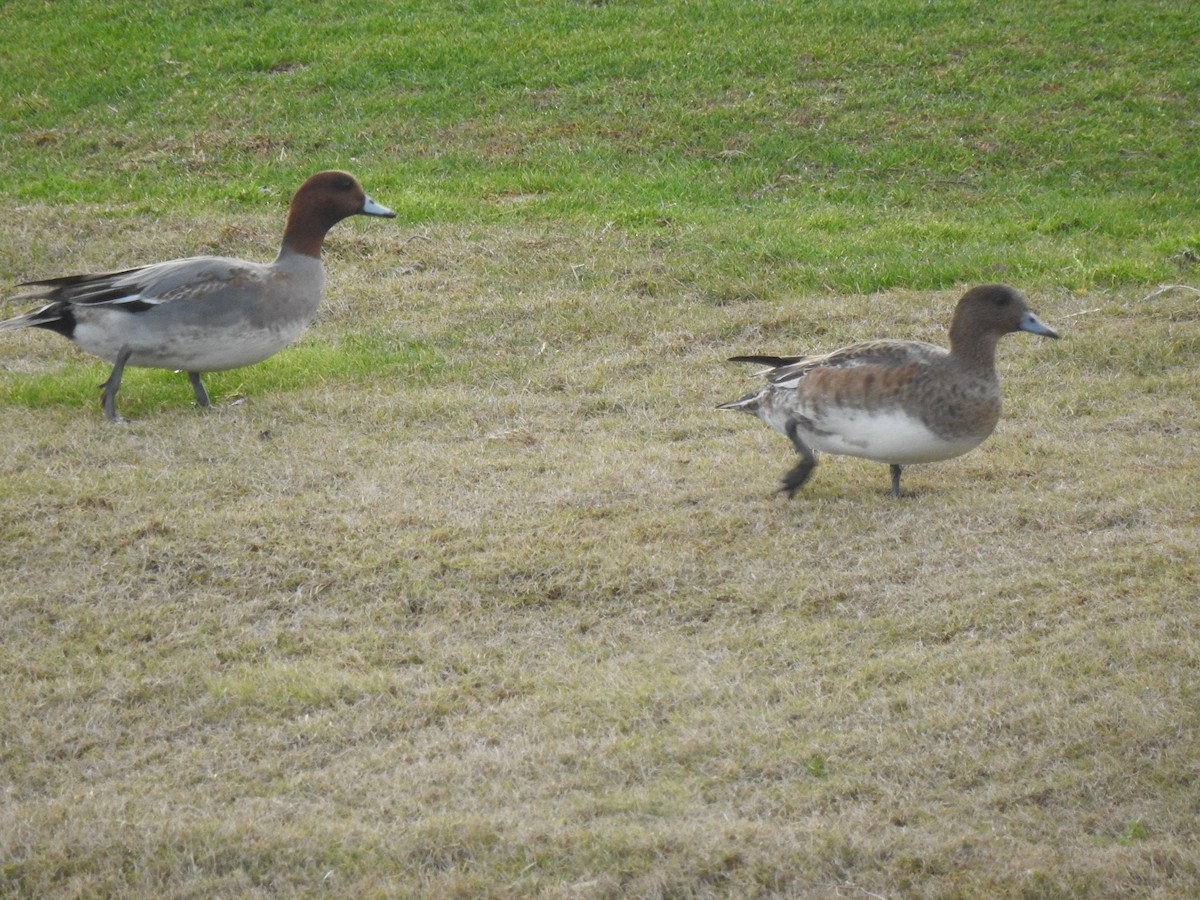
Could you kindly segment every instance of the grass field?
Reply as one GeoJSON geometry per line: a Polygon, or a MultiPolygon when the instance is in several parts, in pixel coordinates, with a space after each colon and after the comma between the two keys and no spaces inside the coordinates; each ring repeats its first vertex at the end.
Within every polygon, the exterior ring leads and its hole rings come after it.
{"type": "Polygon", "coordinates": [[[1179,3],[526,2],[120,4],[13,0],[0,23],[1,284],[206,252],[270,259],[290,192],[317,168],[347,167],[400,219],[343,222],[325,247],[330,289],[321,316],[298,345],[259,365],[206,378],[216,407],[198,412],[184,375],[131,369],[119,397],[128,427],[104,421],[97,386],[109,368],[47,332],[5,333],[0,344],[1,548],[0,895],[40,897],[428,896],[663,897],[1187,897],[1200,893],[1199,411],[1200,201],[1198,19],[1179,3]],[[713,409],[755,383],[732,353],[820,350],[879,335],[943,341],[953,300],[982,279],[1015,283],[1063,341],[1012,335],[999,347],[1006,413],[990,441],[959,460],[905,471],[906,497],[890,500],[886,466],[827,456],[794,502],[774,493],[795,452],[761,422],[713,409]]]}

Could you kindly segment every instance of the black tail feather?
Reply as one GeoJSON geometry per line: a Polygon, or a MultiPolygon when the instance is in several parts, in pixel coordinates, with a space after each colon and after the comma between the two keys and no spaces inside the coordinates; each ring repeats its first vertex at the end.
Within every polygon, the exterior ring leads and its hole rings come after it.
{"type": "Polygon", "coordinates": [[[54,302],[25,314],[0,322],[0,330],[11,330],[28,327],[43,328],[60,334],[69,339],[73,337],[76,324],[75,316],[69,304],[60,302],[54,302]]]}
{"type": "Polygon", "coordinates": [[[744,362],[767,366],[774,368],[779,368],[799,362],[807,358],[804,356],[796,356],[784,357],[768,355],[741,355],[728,358],[729,362],[744,362]]]}

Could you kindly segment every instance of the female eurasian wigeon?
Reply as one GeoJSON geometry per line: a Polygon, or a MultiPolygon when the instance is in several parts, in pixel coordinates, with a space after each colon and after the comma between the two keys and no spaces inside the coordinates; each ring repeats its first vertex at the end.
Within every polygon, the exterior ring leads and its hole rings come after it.
{"type": "Polygon", "coordinates": [[[396,213],[371,199],[352,175],[339,171],[321,171],[307,179],[291,200],[280,252],[271,264],[208,256],[180,259],[112,273],[73,275],[23,283],[30,289],[18,299],[50,301],[32,312],[0,322],[0,331],[35,326],[63,334],[84,350],[115,363],[102,395],[103,410],[110,420],[123,421],[116,413],[115,400],[125,365],[186,371],[200,407],[210,404],[200,373],[243,367],[269,357],[298,338],[317,311],[325,284],[320,254],[324,239],[331,226],[353,214],[394,217],[396,213]]]}
{"type": "Polygon", "coordinates": [[[1001,392],[994,361],[998,339],[1009,332],[1026,331],[1054,339],[1059,335],[1031,313],[1022,294],[1008,285],[990,284],[972,288],[958,301],[949,330],[950,350],[922,342],[897,340],[866,341],[816,357],[737,356],[730,360],[765,364],[768,383],[759,390],[719,407],[752,413],[791,439],[801,461],[784,476],[782,489],[791,498],[810,476],[816,464],[815,450],[859,457],[890,464],[892,497],[899,497],[902,465],[943,460],[966,453],[985,440],[997,424],[1001,409],[1001,392]]]}

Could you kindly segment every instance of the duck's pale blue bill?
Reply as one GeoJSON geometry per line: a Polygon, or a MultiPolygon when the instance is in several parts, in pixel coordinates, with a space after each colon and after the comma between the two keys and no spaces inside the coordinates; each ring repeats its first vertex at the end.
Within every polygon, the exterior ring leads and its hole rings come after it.
{"type": "Polygon", "coordinates": [[[1059,334],[1039,320],[1038,317],[1031,312],[1027,312],[1022,319],[1018,327],[1020,329],[1032,333],[1053,338],[1059,338],[1059,334]]]}
{"type": "Polygon", "coordinates": [[[394,211],[373,200],[370,196],[366,196],[361,213],[367,215],[386,217],[391,218],[397,216],[394,211]]]}

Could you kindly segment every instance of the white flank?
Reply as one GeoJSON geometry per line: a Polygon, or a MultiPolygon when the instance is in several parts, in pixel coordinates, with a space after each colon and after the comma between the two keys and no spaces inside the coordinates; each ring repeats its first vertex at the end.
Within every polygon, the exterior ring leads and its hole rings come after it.
{"type": "MultiPolygon", "coordinates": [[[[802,440],[814,450],[835,454],[861,457],[880,462],[902,465],[946,460],[962,454],[981,444],[987,435],[965,439],[948,440],[935,434],[921,422],[900,411],[875,412],[827,407],[819,419],[797,419],[797,431],[802,440]]],[[[784,435],[793,414],[786,410],[773,408],[761,410],[761,418],[784,435]]]]}

